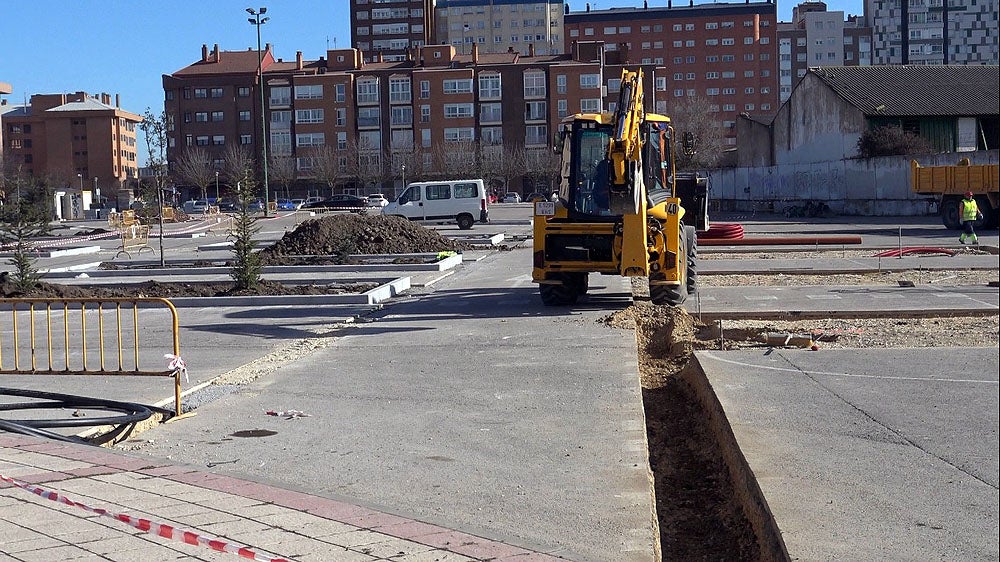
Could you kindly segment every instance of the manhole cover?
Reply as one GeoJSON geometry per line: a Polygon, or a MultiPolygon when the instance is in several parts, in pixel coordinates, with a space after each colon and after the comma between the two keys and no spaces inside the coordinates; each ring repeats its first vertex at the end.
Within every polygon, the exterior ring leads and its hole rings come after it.
{"type": "Polygon", "coordinates": [[[277,433],[276,431],[260,429],[255,429],[251,430],[243,430],[235,432],[230,435],[233,437],[261,437],[274,435],[277,433]]]}

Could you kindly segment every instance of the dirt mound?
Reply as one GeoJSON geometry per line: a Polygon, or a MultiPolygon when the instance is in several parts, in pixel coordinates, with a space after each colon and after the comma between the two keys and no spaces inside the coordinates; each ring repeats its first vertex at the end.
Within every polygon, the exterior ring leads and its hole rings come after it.
{"type": "Polygon", "coordinates": [[[636,329],[643,388],[659,388],[667,378],[676,373],[686,365],[695,349],[704,347],[703,343],[698,337],[699,327],[694,319],[684,310],[680,308],[653,305],[647,302],[637,302],[600,320],[604,323],[614,328],[636,329]]]}
{"type": "Polygon", "coordinates": [[[233,282],[161,282],[150,280],[142,282],[112,286],[82,286],[40,282],[31,290],[26,293],[19,292],[13,282],[0,277],[0,298],[114,298],[159,297],[164,298],[197,297],[258,296],[323,295],[365,292],[374,288],[379,284],[366,282],[336,283],[320,285],[286,285],[275,281],[261,280],[254,290],[236,290],[233,282]]]}
{"type": "Polygon", "coordinates": [[[282,264],[288,256],[346,256],[350,254],[398,254],[469,250],[469,245],[448,239],[437,232],[403,218],[381,215],[369,216],[350,214],[339,214],[305,221],[293,231],[286,234],[275,244],[261,251],[265,264],[282,264]]]}

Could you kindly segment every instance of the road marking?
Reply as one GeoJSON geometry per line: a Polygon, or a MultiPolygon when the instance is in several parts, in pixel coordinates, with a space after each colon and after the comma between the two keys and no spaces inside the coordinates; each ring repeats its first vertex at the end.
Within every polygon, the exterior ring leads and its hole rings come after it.
{"type": "Polygon", "coordinates": [[[905,298],[904,295],[896,294],[875,294],[870,297],[876,299],[900,299],[905,298]]]}
{"type": "Polygon", "coordinates": [[[806,295],[806,298],[814,300],[839,300],[843,297],[836,295],[824,294],[819,295],[806,295]]]}
{"type": "Polygon", "coordinates": [[[768,295],[763,296],[744,296],[745,300],[753,301],[758,300],[777,300],[778,296],[768,295]]]}
{"type": "Polygon", "coordinates": [[[935,297],[942,298],[959,298],[968,299],[972,298],[969,295],[952,293],[939,293],[934,295],[935,297]]]}

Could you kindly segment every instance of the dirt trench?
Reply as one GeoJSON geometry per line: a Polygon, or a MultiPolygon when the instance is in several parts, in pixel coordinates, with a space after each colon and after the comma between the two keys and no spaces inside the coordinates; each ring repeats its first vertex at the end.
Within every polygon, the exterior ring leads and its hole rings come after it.
{"type": "Polygon", "coordinates": [[[717,348],[718,342],[711,326],[701,326],[683,310],[639,301],[602,319],[608,326],[636,330],[650,464],[653,473],[662,560],[787,560],[779,534],[768,514],[766,505],[736,443],[725,417],[693,355],[697,349],[717,348]]]}

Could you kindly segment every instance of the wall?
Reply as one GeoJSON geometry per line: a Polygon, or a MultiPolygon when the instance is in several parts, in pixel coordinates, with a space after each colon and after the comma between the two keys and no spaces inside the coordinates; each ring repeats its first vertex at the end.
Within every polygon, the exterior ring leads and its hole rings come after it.
{"type": "Polygon", "coordinates": [[[857,153],[857,141],[862,131],[866,130],[867,124],[862,113],[838,95],[824,82],[810,72],[804,76],[795,87],[790,98],[780,108],[773,122],[775,159],[776,164],[794,164],[829,161],[854,157],[857,153]]]}
{"type": "MultiPolygon", "coordinates": [[[[805,164],[791,164],[768,167],[746,167],[723,169],[708,172],[712,209],[727,212],[783,213],[788,207],[799,206],[808,201],[826,203],[835,214],[859,216],[905,216],[935,214],[939,210],[926,198],[912,193],[910,189],[910,156],[894,156],[885,158],[843,160],[805,164]]],[[[994,164],[1000,162],[1000,150],[940,154],[916,158],[922,166],[957,164],[959,157],[967,157],[975,164],[994,164]]]]}

